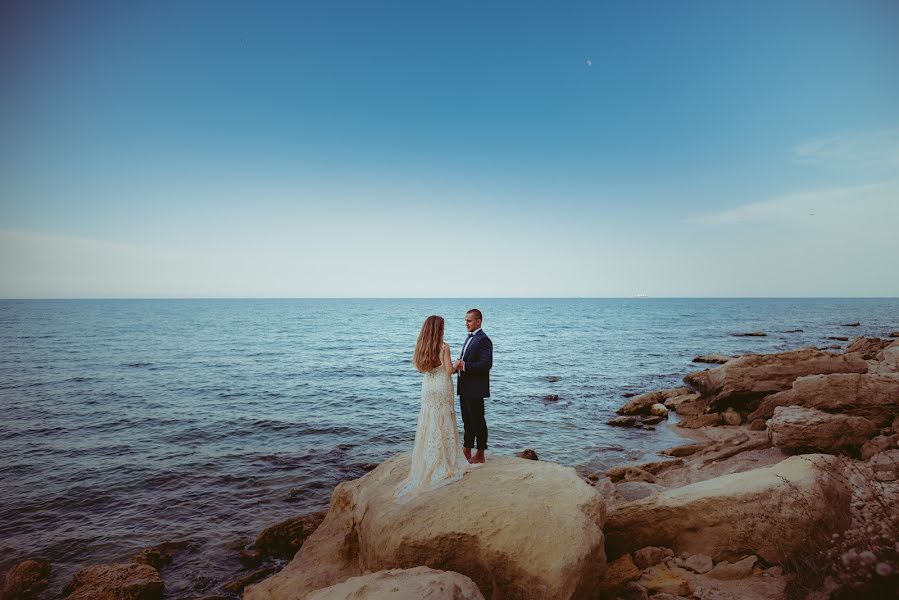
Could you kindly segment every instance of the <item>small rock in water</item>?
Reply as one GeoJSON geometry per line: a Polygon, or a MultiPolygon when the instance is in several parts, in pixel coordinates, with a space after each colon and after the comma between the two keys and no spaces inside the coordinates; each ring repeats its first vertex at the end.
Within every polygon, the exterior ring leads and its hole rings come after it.
{"type": "Polygon", "coordinates": [[[88,567],[77,572],[63,590],[63,595],[69,600],[95,600],[99,598],[138,598],[142,600],[160,600],[163,596],[164,584],[157,570],[146,564],[133,564],[96,565],[88,567]]]}
{"type": "Polygon", "coordinates": [[[365,472],[369,472],[373,470],[379,466],[378,463],[366,463],[366,464],[362,466],[362,468],[365,472]]]}
{"type": "Polygon", "coordinates": [[[637,416],[618,416],[607,422],[608,425],[623,427],[631,427],[637,424],[637,416]]]}
{"type": "Polygon", "coordinates": [[[158,570],[169,564],[177,551],[182,550],[188,546],[188,542],[168,542],[144,549],[132,558],[132,563],[141,564],[146,564],[158,570]]]}
{"type": "Polygon", "coordinates": [[[764,332],[760,331],[755,332],[741,333],[735,333],[730,335],[737,337],[765,337],[768,335],[764,332]]]}
{"type": "Polygon", "coordinates": [[[803,332],[803,329],[802,329],[796,328],[798,329],[794,329],[785,331],[785,333],[796,333],[803,332]]]}
{"type": "Polygon", "coordinates": [[[858,327],[860,326],[860,322],[851,322],[853,323],[848,323],[842,324],[842,326],[849,327],[858,327]]]}
{"type": "Polygon", "coordinates": [[[899,331],[892,331],[889,333],[889,337],[894,338],[899,338],[899,331]]]}
{"type": "Polygon", "coordinates": [[[839,341],[848,341],[849,339],[848,337],[844,336],[828,336],[827,339],[839,341]]]}
{"type": "Polygon", "coordinates": [[[277,566],[271,565],[259,569],[243,577],[234,579],[223,585],[224,589],[233,593],[240,593],[244,588],[265,578],[277,571],[277,566]]]}
{"type": "Polygon", "coordinates": [[[644,417],[640,419],[640,423],[645,426],[650,426],[658,424],[665,419],[663,418],[665,417],[657,415],[658,416],[652,416],[644,417]]]}
{"type": "Polygon", "coordinates": [[[696,356],[691,361],[697,363],[720,364],[724,364],[730,360],[734,358],[734,357],[717,353],[713,353],[714,354],[696,356]]]}
{"type": "Polygon", "coordinates": [[[323,511],[288,519],[267,528],[256,537],[255,548],[261,555],[289,559],[293,557],[309,535],[321,524],[327,511],[323,511]]]}
{"type": "Polygon", "coordinates": [[[556,402],[559,400],[559,396],[554,394],[550,394],[543,397],[543,401],[546,402],[556,402]]]}
{"type": "Polygon", "coordinates": [[[518,457],[526,459],[535,461],[539,460],[536,452],[532,449],[528,448],[517,454],[518,457]]]}
{"type": "Polygon", "coordinates": [[[546,377],[547,381],[552,383],[557,382],[562,378],[558,376],[551,375],[546,377]]]}
{"type": "Polygon", "coordinates": [[[668,417],[668,409],[663,405],[665,404],[657,403],[650,406],[650,414],[654,416],[666,418],[668,417]]]}

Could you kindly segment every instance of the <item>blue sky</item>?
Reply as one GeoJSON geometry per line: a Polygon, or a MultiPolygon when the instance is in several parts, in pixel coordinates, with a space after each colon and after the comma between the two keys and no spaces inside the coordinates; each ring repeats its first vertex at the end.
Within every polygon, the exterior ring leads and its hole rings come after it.
{"type": "Polygon", "coordinates": [[[3,3],[0,29],[0,297],[387,296],[621,296],[640,291],[659,296],[898,296],[899,288],[899,4],[887,1],[835,2],[799,2],[441,3],[256,3],[3,3]]]}

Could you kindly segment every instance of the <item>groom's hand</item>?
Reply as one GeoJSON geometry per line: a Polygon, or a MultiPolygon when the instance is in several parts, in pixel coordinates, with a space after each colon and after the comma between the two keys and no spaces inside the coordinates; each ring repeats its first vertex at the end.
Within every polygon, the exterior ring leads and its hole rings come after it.
{"type": "Polygon", "coordinates": [[[462,371],[466,370],[465,369],[465,365],[464,361],[460,359],[457,364],[457,370],[462,371]]]}

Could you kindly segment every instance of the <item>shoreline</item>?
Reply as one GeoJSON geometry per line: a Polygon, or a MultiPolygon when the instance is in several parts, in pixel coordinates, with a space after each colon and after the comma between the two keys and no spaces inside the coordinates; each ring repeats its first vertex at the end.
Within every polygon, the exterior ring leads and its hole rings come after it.
{"type": "MultiPolygon", "coordinates": [[[[263,554],[261,561],[259,555],[254,556],[242,554],[241,559],[250,571],[241,571],[235,579],[220,586],[225,595],[211,596],[207,598],[237,598],[237,590],[248,586],[277,573],[283,561],[289,559],[289,555],[302,546],[305,540],[313,534],[318,523],[324,518],[324,514],[313,514],[300,516],[274,525],[265,531],[283,529],[280,534],[292,539],[293,546],[288,545],[286,551],[282,551],[279,558],[275,558],[270,554],[263,554]],[[234,584],[231,591],[225,588],[229,583],[234,584]]],[[[671,412],[675,413],[676,417],[665,420],[665,428],[685,439],[700,445],[708,445],[721,442],[727,438],[722,432],[735,431],[746,429],[749,423],[743,423],[737,426],[717,425],[698,427],[694,429],[680,427],[676,424],[684,420],[673,406],[671,412]],[[717,432],[711,437],[708,432],[717,432]]],[[[140,553],[146,560],[136,560],[135,564],[143,564],[152,568],[158,575],[159,571],[164,571],[165,566],[180,549],[170,544],[162,544],[154,549],[146,549],[140,553]]],[[[162,582],[162,577],[158,579],[144,569],[144,575],[147,579],[148,590],[162,582]]],[[[602,491],[603,486],[608,487],[607,483],[598,478],[589,483],[602,491]]],[[[881,353],[885,348],[895,347],[894,338],[884,338],[889,343],[880,348],[881,353]]],[[[663,482],[671,479],[671,475],[662,475],[657,479],[663,482]]],[[[855,352],[861,355],[872,353],[864,348],[855,352]]],[[[843,352],[853,354],[849,350],[853,345],[851,342],[843,352]]],[[[870,357],[866,360],[877,362],[876,357],[870,357]]],[[[867,338],[853,340],[859,343],[867,338]]],[[[379,466],[370,465],[374,471],[379,466]]],[[[609,471],[627,464],[615,466],[609,471]]],[[[683,469],[684,465],[677,465],[678,469],[683,469]]],[[[503,458],[495,455],[496,460],[503,458]]],[[[255,545],[259,545],[258,537],[255,545]]],[[[727,361],[721,366],[727,366],[727,361]]],[[[758,356],[771,356],[769,355],[754,355],[758,356]]],[[[677,468],[670,472],[676,472],[677,468]]],[[[656,479],[654,475],[650,473],[652,477],[656,479]]],[[[260,538],[264,532],[260,532],[260,538]]],[[[343,485],[339,483],[338,488],[343,485]]],[[[652,431],[647,434],[652,435],[652,431]]]]}

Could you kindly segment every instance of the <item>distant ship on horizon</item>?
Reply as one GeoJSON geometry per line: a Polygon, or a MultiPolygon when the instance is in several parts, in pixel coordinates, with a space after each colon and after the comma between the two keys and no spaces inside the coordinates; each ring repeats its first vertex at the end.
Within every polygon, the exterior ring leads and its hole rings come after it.
{"type": "Polygon", "coordinates": [[[638,292],[633,295],[633,298],[640,299],[649,298],[648,294],[644,292],[638,292]]]}

